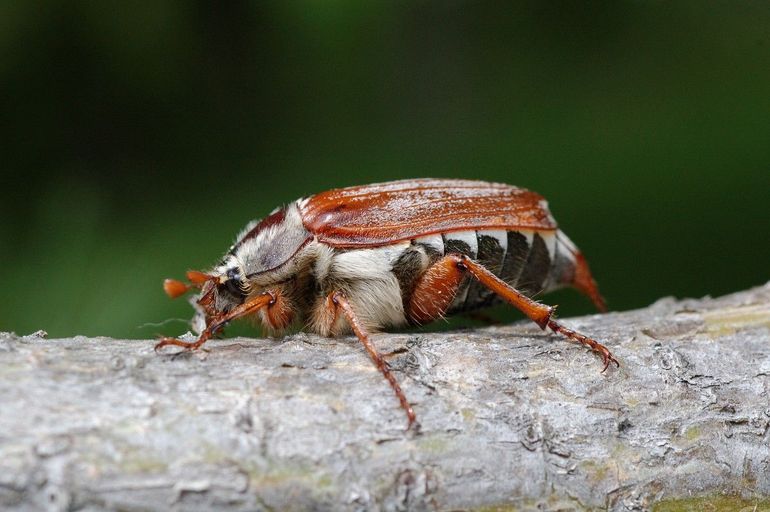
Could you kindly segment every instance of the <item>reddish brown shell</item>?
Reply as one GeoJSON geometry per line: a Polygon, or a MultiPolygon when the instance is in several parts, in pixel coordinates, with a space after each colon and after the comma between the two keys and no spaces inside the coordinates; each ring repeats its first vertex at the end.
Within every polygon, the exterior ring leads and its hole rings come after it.
{"type": "Polygon", "coordinates": [[[335,247],[368,247],[379,246],[432,234],[473,229],[496,229],[515,230],[519,229],[548,230],[556,229],[556,224],[547,207],[547,203],[539,194],[509,185],[467,180],[437,179],[417,179],[336,189],[317,194],[300,203],[300,209],[304,225],[319,241],[335,247]]]}

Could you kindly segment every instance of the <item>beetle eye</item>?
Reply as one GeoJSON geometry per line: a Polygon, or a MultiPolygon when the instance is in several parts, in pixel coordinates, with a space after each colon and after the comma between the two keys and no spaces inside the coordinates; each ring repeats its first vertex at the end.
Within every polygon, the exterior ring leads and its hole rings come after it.
{"type": "Polygon", "coordinates": [[[239,297],[244,295],[243,291],[241,287],[242,283],[239,279],[229,279],[224,283],[227,290],[234,296],[239,297]]]}
{"type": "Polygon", "coordinates": [[[228,278],[223,284],[225,288],[229,293],[235,297],[239,297],[241,298],[245,296],[243,288],[243,282],[240,277],[237,269],[229,269],[227,272],[227,276],[228,278]]]}

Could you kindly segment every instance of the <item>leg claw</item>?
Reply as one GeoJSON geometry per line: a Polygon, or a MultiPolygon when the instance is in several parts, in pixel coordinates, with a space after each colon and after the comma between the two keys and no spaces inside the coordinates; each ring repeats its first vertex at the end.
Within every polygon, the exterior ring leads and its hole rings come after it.
{"type": "Polygon", "coordinates": [[[601,352],[603,359],[604,366],[600,373],[604,373],[609,367],[610,363],[614,363],[618,369],[620,366],[619,362],[609,350],[602,346],[605,350],[601,352]]]}

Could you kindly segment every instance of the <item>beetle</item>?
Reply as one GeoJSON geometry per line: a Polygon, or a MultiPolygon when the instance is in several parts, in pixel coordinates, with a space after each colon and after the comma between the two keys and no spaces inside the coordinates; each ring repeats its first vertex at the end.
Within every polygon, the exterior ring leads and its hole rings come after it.
{"type": "Polygon", "coordinates": [[[255,317],[269,330],[280,333],[296,322],[323,336],[344,335],[352,330],[395,393],[408,418],[408,429],[414,424],[416,416],[388,365],[372,343],[371,333],[392,327],[425,324],[445,315],[473,311],[504,300],[514,306],[543,329],[552,330],[597,352],[603,358],[604,370],[618,359],[601,343],[566,327],[554,319],[554,308],[532,300],[534,295],[570,285],[589,297],[600,311],[607,311],[584,256],[557,225],[544,198],[535,192],[505,184],[453,179],[413,179],[330,190],[295,201],[246,226],[220,262],[209,272],[188,271],[188,283],[168,278],[163,287],[172,299],[196,287],[194,328],[200,337],[191,343],[174,338],[161,338],[155,350],[171,345],[195,351],[229,322],[242,317],[255,317]]]}

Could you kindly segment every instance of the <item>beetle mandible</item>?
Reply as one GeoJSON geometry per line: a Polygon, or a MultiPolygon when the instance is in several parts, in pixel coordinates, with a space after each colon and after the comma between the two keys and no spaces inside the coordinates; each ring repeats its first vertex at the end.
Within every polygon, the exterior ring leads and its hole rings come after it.
{"type": "Polygon", "coordinates": [[[298,200],[275,210],[263,220],[249,223],[217,266],[208,272],[188,271],[189,284],[167,278],[163,289],[174,298],[193,288],[199,288],[194,329],[200,334],[196,342],[186,342],[173,338],[162,338],[154,349],[172,345],[195,351],[232,320],[254,315],[270,330],[281,333],[295,321],[324,336],[334,336],[353,331],[396,394],[411,426],[417,417],[384,359],[371,341],[371,333],[391,327],[425,324],[445,315],[476,310],[502,299],[520,310],[536,324],[589,347],[603,357],[604,370],[617,360],[603,344],[565,327],[553,318],[554,308],[531,300],[530,296],[570,285],[588,296],[600,311],[607,310],[583,255],[556,224],[543,197],[528,190],[504,184],[454,179],[416,179],[336,189],[298,200]]]}

